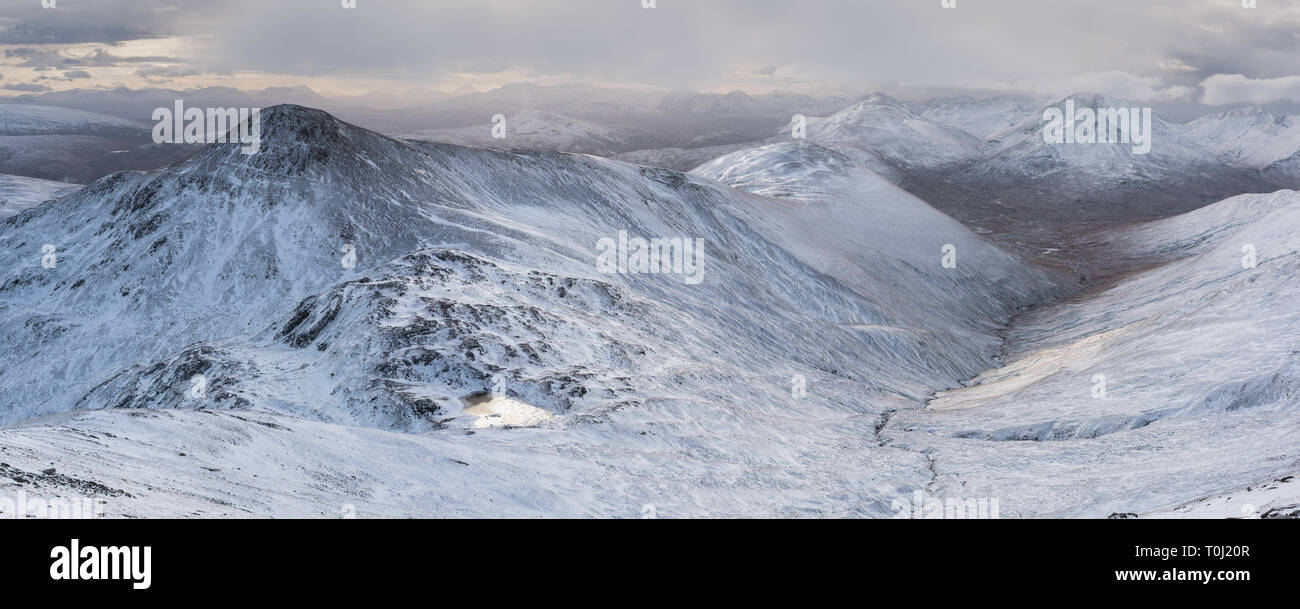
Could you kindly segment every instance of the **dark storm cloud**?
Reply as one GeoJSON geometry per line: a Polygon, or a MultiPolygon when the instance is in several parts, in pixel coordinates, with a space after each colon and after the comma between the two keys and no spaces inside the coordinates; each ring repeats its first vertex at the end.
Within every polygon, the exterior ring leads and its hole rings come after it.
{"type": "Polygon", "coordinates": [[[16,45],[31,44],[75,44],[90,43],[113,44],[127,41],[171,36],[213,15],[222,2],[195,0],[58,0],[53,8],[44,8],[39,0],[0,0],[0,44],[16,45]]]}

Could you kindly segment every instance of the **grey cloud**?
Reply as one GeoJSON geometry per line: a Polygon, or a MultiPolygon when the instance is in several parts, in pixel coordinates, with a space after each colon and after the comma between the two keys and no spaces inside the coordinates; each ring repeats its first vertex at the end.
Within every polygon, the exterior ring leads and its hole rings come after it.
{"type": "Polygon", "coordinates": [[[148,32],[129,28],[109,27],[105,26],[72,28],[46,28],[23,24],[8,28],[0,33],[0,44],[58,44],[91,42],[98,43],[107,43],[158,37],[148,32]]]}
{"type": "Polygon", "coordinates": [[[159,56],[117,56],[101,48],[93,51],[90,55],[82,57],[70,57],[77,65],[94,66],[98,67],[115,66],[148,63],[174,63],[179,61],[178,59],[159,56]]]}
{"type": "MultiPolygon", "coordinates": [[[[307,77],[380,77],[431,85],[467,74],[503,72],[521,78],[634,83],[666,88],[753,84],[774,87],[827,82],[854,83],[865,88],[1046,89],[1061,93],[1091,83],[1120,82],[1135,94],[1163,98],[1187,93],[1215,74],[1240,74],[1255,80],[1295,75],[1300,64],[1300,8],[1293,3],[1261,2],[1258,9],[1244,9],[1234,0],[1080,0],[1071,2],[1032,0],[973,0],[945,10],[937,0],[665,0],[646,10],[638,0],[364,0],[349,10],[330,0],[135,0],[41,11],[25,1],[0,33],[0,44],[24,41],[120,41],[138,37],[176,36],[190,42],[183,69],[145,72],[142,78],[183,78],[186,74],[252,71],[307,77]]],[[[22,59],[36,66],[69,68],[61,59],[33,55],[22,59]]]]}
{"type": "Polygon", "coordinates": [[[100,48],[86,55],[76,55],[61,49],[35,49],[28,46],[4,50],[5,58],[14,58],[23,60],[13,65],[21,67],[31,67],[39,69],[80,67],[107,67],[148,63],[175,63],[180,61],[174,58],[153,56],[119,56],[100,48]]]}
{"type": "Polygon", "coordinates": [[[344,10],[328,2],[236,0],[227,16],[238,16],[241,27],[221,27],[224,36],[207,41],[199,54],[226,68],[309,75],[372,74],[377,70],[399,77],[428,78],[460,72],[514,71],[537,76],[565,76],[594,81],[626,81],[661,86],[708,86],[736,75],[793,82],[838,79],[876,87],[894,83],[1003,87],[1009,84],[1067,80],[1069,76],[1118,72],[1164,80],[1164,86],[1193,86],[1215,72],[1273,77],[1293,72],[1298,64],[1295,30],[1300,24],[1300,12],[1274,5],[1247,11],[1230,0],[1091,0],[1084,5],[1036,0],[983,0],[944,10],[938,2],[835,0],[711,0],[707,2],[660,2],[656,9],[644,9],[634,0],[558,0],[539,3],[510,0],[375,1],[344,10]]]}
{"type": "Polygon", "coordinates": [[[2,0],[4,18],[0,22],[0,43],[9,45],[102,43],[113,44],[127,41],[171,36],[194,23],[202,21],[222,9],[223,2],[206,2],[202,0],[147,0],[62,2],[52,9],[43,8],[40,3],[26,0],[2,0]]]}
{"type": "Polygon", "coordinates": [[[15,84],[6,84],[1,88],[8,90],[27,92],[43,92],[50,91],[53,89],[47,85],[43,85],[34,83],[17,83],[15,84]]]}
{"type": "Polygon", "coordinates": [[[59,51],[51,50],[40,50],[28,48],[20,48],[22,49],[6,50],[5,55],[8,58],[21,58],[22,61],[12,65],[22,67],[51,68],[61,66],[66,59],[59,51]]]}
{"type": "Polygon", "coordinates": [[[1292,76],[1267,79],[1251,79],[1241,75],[1214,75],[1202,83],[1203,93],[1202,102],[1208,105],[1225,105],[1242,104],[1263,105],[1281,102],[1300,102],[1300,76],[1292,76]]]}
{"type": "Polygon", "coordinates": [[[222,74],[218,71],[204,71],[192,67],[174,66],[153,66],[142,68],[136,71],[136,75],[153,84],[163,84],[172,82],[177,79],[192,76],[222,74]]]}

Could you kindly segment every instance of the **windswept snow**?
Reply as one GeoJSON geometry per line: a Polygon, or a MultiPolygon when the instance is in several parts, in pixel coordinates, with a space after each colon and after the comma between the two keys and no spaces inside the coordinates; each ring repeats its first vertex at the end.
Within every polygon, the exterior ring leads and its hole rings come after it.
{"type": "Polygon", "coordinates": [[[23,210],[49,200],[61,197],[79,189],[80,185],[16,176],[0,175],[0,219],[14,215],[23,210]]]}
{"type": "Polygon", "coordinates": [[[1171,509],[1141,514],[1145,518],[1205,518],[1274,519],[1300,519],[1300,478],[1289,475],[1282,478],[1236,489],[1226,493],[1201,498],[1171,509]]]}

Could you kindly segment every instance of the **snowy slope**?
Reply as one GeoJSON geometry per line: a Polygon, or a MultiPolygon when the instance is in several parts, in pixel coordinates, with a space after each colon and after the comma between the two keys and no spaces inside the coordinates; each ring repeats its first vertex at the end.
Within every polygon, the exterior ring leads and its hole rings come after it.
{"type": "Polygon", "coordinates": [[[1296,152],[1288,157],[1272,163],[1263,170],[1263,174],[1271,180],[1279,184],[1295,186],[1300,184],[1300,149],[1296,152]]]}
{"type": "Polygon", "coordinates": [[[752,142],[746,143],[686,148],[674,147],[637,150],[616,155],[612,157],[617,160],[634,164],[688,172],[704,163],[736,151],[752,148],[762,144],[752,142]]]}
{"type": "Polygon", "coordinates": [[[1173,508],[1142,514],[1142,518],[1228,518],[1251,519],[1300,519],[1300,480],[1293,475],[1278,479],[1235,489],[1229,492],[1201,498],[1173,508]]]}
{"type": "Polygon", "coordinates": [[[49,200],[66,195],[80,188],[80,185],[7,175],[0,175],[0,219],[14,215],[23,210],[49,200]]]}
{"type": "Polygon", "coordinates": [[[1300,310],[1300,194],[1284,191],[1272,194],[1240,196],[1181,216],[1123,230],[1108,237],[1108,246],[1155,266],[1095,296],[1035,311],[1018,321],[1008,338],[1014,348],[1003,367],[982,374],[967,388],[939,394],[924,411],[902,412],[891,421],[887,434],[914,450],[933,449],[942,488],[1003,498],[1004,514],[1105,517],[1111,511],[1142,513],[1170,508],[1221,491],[1256,486],[1294,474],[1300,467],[1300,450],[1293,437],[1300,424],[1300,310]],[[1243,269],[1244,246],[1254,246],[1259,266],[1243,269]],[[1095,392],[1104,374],[1105,397],[1095,392]]]}

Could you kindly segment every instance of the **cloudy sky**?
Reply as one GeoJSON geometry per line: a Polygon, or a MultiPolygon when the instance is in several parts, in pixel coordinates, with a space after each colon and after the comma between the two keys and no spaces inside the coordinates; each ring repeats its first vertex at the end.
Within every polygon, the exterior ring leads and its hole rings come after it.
{"type": "Polygon", "coordinates": [[[1198,102],[1210,104],[1300,102],[1300,1],[1257,0],[1258,8],[1243,8],[1241,0],[955,0],[955,8],[944,8],[940,0],[656,0],[654,8],[643,8],[641,0],[356,0],[356,8],[344,8],[342,0],[55,0],[54,8],[44,8],[41,0],[0,0],[0,93],[126,86],[183,89],[214,84],[247,88],[306,85],[328,95],[405,90],[482,90],[518,81],[729,91],[805,90],[884,91],[904,96],[953,91],[1029,91],[1046,94],[1097,91],[1132,100],[1198,102]]]}

